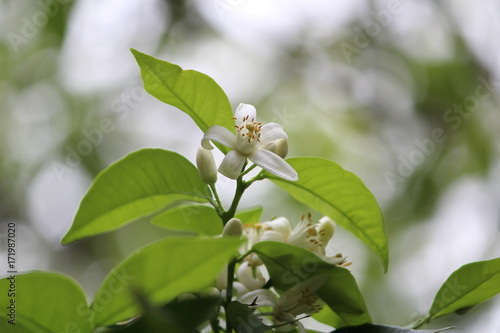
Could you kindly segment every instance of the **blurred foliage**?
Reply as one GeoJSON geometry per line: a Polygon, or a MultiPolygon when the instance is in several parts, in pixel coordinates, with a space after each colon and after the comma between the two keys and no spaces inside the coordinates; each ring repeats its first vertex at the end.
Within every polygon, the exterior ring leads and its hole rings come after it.
{"type": "MultiPolygon", "coordinates": [[[[483,37],[483,44],[474,43],[455,14],[461,5],[424,1],[410,5],[414,13],[403,12],[410,29],[396,17],[350,59],[346,59],[340,46],[343,41],[353,45],[357,30],[374,19],[374,13],[388,7],[385,1],[360,1],[346,8],[345,19],[337,25],[321,29],[313,18],[287,17],[287,10],[276,11],[276,20],[255,19],[254,31],[247,41],[237,33],[249,25],[227,25],[246,13],[248,1],[215,0],[210,2],[180,0],[144,1],[145,13],[135,9],[131,17],[140,20],[134,24],[112,17],[100,17],[102,8],[116,6],[113,10],[133,7],[132,3],[75,1],[56,6],[58,10],[24,43],[14,46],[11,33],[22,35],[23,26],[42,10],[38,2],[2,0],[0,4],[0,73],[0,224],[15,220],[25,225],[44,247],[42,253],[53,259],[47,268],[62,270],[82,281],[91,291],[107,273],[112,264],[141,245],[161,237],[157,227],[147,224],[127,226],[116,235],[102,235],[61,250],[55,241],[46,235],[40,225],[60,225],[58,231],[61,237],[71,224],[71,213],[47,212],[43,222],[30,197],[39,179],[51,175],[42,192],[36,192],[42,205],[52,196],[66,200],[61,206],[75,207],[79,199],[64,195],[76,184],[86,189],[93,177],[109,163],[140,147],[158,146],[180,151],[188,148],[175,140],[175,134],[186,130],[173,128],[157,129],[141,126],[169,123],[174,111],[149,99],[130,102],[124,121],[112,106],[139,81],[139,72],[128,49],[134,46],[156,56],[203,72],[209,69],[223,89],[233,89],[229,97],[233,106],[241,101],[256,105],[264,119],[281,123],[290,137],[291,156],[319,156],[334,160],[360,177],[374,193],[383,209],[390,243],[395,242],[414,226],[427,223],[436,212],[438,204],[452,184],[471,176],[484,180],[496,190],[495,167],[498,163],[499,139],[498,87],[493,82],[498,75],[498,53],[484,51],[477,45],[489,46],[483,37]],[[103,116],[112,119],[117,127],[65,174],[62,183],[54,175],[54,162],[64,163],[70,150],[87,138],[81,130],[98,128],[103,116]],[[435,128],[443,130],[447,138],[391,190],[384,175],[387,171],[397,175],[401,159],[420,149],[414,142],[430,139],[435,128]],[[463,105],[485,81],[494,88],[470,115],[449,122],[444,114],[456,105],[463,105]],[[83,80],[81,76],[64,73],[83,63],[73,62],[71,48],[80,43],[87,54],[79,54],[91,79],[77,88],[67,80],[83,80]],[[110,68],[117,74],[123,72],[127,78],[112,81],[104,87],[95,84],[96,73],[110,68]],[[109,30],[93,36],[86,30],[109,18],[109,30]],[[108,53],[126,58],[130,67],[113,67],[122,64],[105,57],[108,53]],[[279,22],[286,19],[302,22],[279,29],[279,22]],[[95,268],[91,276],[80,277],[90,266],[95,268]],[[106,38],[107,43],[91,44],[96,37],[106,38]],[[128,42],[118,43],[124,35],[130,36],[128,42]],[[428,46],[436,39],[438,48],[428,46]]],[[[366,262],[358,262],[359,271],[366,273],[367,302],[391,303],[397,292],[386,290],[386,300],[380,300],[379,282],[386,279],[371,256],[366,262]]],[[[265,216],[275,216],[283,206],[293,204],[290,219],[303,208],[290,199],[276,204],[265,216]]],[[[417,249],[392,248],[393,265],[403,264],[404,256],[417,249]]],[[[377,321],[385,321],[390,315],[403,316],[399,308],[393,313],[372,313],[377,321]]],[[[273,192],[262,196],[262,201],[275,198],[273,192]]]]}

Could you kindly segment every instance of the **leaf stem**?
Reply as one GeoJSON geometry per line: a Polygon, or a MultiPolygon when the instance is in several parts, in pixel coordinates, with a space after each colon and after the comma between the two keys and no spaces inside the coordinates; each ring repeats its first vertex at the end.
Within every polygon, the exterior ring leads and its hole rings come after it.
{"type": "Polygon", "coordinates": [[[222,217],[224,210],[220,199],[218,193],[216,189],[215,183],[213,184],[209,184],[209,187],[216,201],[214,202],[216,203],[212,203],[217,212],[220,217],[222,217]]]}
{"type": "Polygon", "coordinates": [[[254,169],[257,165],[254,164],[240,174],[240,178],[241,177],[247,174],[254,169]]]}
{"type": "Polygon", "coordinates": [[[264,170],[261,170],[257,175],[246,182],[248,185],[249,187],[253,182],[257,181],[262,180],[265,178],[264,175],[264,170]]]}

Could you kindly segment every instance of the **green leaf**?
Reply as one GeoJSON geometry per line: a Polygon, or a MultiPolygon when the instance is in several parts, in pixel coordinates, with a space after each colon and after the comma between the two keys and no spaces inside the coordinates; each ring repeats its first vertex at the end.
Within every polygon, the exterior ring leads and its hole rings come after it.
{"type": "Polygon", "coordinates": [[[114,325],[104,332],[137,333],[141,333],[145,332],[152,333],[162,333],[166,332],[185,333],[199,333],[197,327],[206,322],[216,314],[221,298],[219,297],[208,297],[204,295],[201,298],[191,299],[184,301],[175,300],[160,308],[154,306],[142,295],[138,294],[136,299],[141,303],[143,315],[138,319],[127,325],[114,325]]]}
{"type": "Polygon", "coordinates": [[[323,307],[320,311],[312,315],[313,318],[318,321],[324,324],[334,327],[338,327],[342,326],[342,320],[336,313],[332,311],[330,307],[323,307]]]}
{"type": "Polygon", "coordinates": [[[430,319],[472,307],[494,296],[500,292],[500,258],[491,260],[476,262],[464,265],[451,274],[439,290],[436,295],[428,315],[430,319]]]}
{"type": "MultiPolygon", "coordinates": [[[[212,236],[222,234],[223,227],[221,219],[213,208],[211,207],[199,205],[182,205],[168,210],[152,218],[152,223],[159,226],[172,230],[183,231],[190,231],[202,235],[212,236]]],[[[261,206],[238,212],[235,217],[240,219],[245,224],[257,223],[259,221],[262,211],[262,207],[261,206]]]]}
{"type": "Polygon", "coordinates": [[[251,208],[239,211],[235,214],[235,217],[241,220],[243,224],[252,224],[260,222],[261,215],[263,210],[262,206],[257,206],[251,208]]]}
{"type": "Polygon", "coordinates": [[[211,196],[208,186],[202,182],[195,167],[184,157],[176,153],[159,149],[143,149],[128,155],[99,173],[82,200],[71,228],[62,240],[62,244],[67,244],[82,238],[113,230],[133,221],[159,211],[174,202],[182,200],[198,202],[207,202],[211,196]]]}
{"type": "Polygon", "coordinates": [[[136,252],[113,269],[102,284],[96,293],[92,308],[95,313],[95,323],[99,326],[107,326],[133,317],[139,314],[141,309],[133,295],[138,292],[142,294],[154,305],[160,305],[165,304],[183,292],[199,292],[214,282],[216,277],[234,254],[241,243],[240,239],[230,238],[168,238],[152,244],[136,252]]]}
{"type": "Polygon", "coordinates": [[[295,182],[285,180],[266,172],[265,176],[293,196],[297,200],[330,217],[351,232],[370,247],[382,260],[386,272],[388,267],[388,244],[385,232],[382,215],[376,199],[359,178],[344,169],[334,162],[322,158],[304,157],[299,157],[285,160],[298,172],[299,180],[295,182]]]}
{"type": "Polygon", "coordinates": [[[213,208],[200,205],[183,205],[168,210],[154,217],[151,222],[154,224],[171,230],[196,232],[197,234],[211,236],[218,235],[222,233],[223,228],[221,219],[213,208]]]}
{"type": "Polygon", "coordinates": [[[367,323],[371,323],[371,319],[362,296],[355,280],[350,271],[344,268],[333,266],[327,263],[314,254],[304,249],[287,244],[277,242],[265,241],[254,245],[253,249],[265,264],[269,272],[273,286],[280,290],[284,291],[299,283],[308,279],[313,276],[324,273],[328,273],[329,277],[322,287],[318,290],[317,294],[331,309],[336,315],[336,327],[351,325],[357,325],[367,323]]]}
{"type": "Polygon", "coordinates": [[[0,280],[0,289],[2,293],[0,300],[0,331],[15,333],[38,333],[73,332],[88,333],[92,331],[88,305],[82,289],[70,278],[60,274],[45,272],[30,272],[14,276],[7,277],[0,280]],[[15,326],[7,321],[15,319],[15,326]],[[15,312],[15,316],[9,316],[15,312]]]}
{"type": "MultiPolygon", "coordinates": [[[[195,122],[204,133],[212,125],[219,125],[225,127],[234,133],[234,121],[232,120],[233,114],[230,104],[226,95],[219,85],[210,77],[197,71],[189,70],[184,71],[181,67],[155,58],[132,49],[132,52],[141,69],[141,73],[146,91],[161,101],[176,107],[188,114],[195,122]]],[[[227,147],[222,147],[224,152],[228,151],[227,147]]]]}
{"type": "Polygon", "coordinates": [[[365,324],[360,326],[350,327],[346,327],[332,331],[331,333],[436,333],[441,332],[452,329],[452,327],[445,328],[434,330],[416,330],[390,326],[378,325],[365,324]]]}

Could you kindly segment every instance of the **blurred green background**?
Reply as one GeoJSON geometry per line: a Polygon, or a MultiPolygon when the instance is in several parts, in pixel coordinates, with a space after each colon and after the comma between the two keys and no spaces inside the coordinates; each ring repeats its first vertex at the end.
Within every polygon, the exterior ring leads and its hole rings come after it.
{"type": "MultiPolygon", "coordinates": [[[[90,297],[111,268],[132,251],[168,233],[142,220],[114,232],[62,247],[59,242],[69,228],[81,198],[98,172],[127,153],[145,147],[159,147],[179,152],[193,161],[202,133],[185,114],[152,98],[143,91],[138,67],[130,52],[131,48],[209,75],[223,87],[234,108],[241,102],[256,105],[261,121],[280,123],[289,135],[290,156],[319,156],[333,160],[360,177],[374,193],[383,211],[390,244],[390,268],[385,276],[377,258],[355,238],[339,227],[329,250],[348,255],[375,322],[398,325],[409,323],[427,310],[437,290],[451,272],[465,263],[500,257],[500,157],[500,96],[500,4],[495,1],[333,1],[199,0],[195,1],[127,0],[77,1],[59,0],[1,0],[0,13],[0,234],[5,232],[8,221],[18,223],[18,268],[23,271],[38,269],[63,272],[78,280],[90,297]]],[[[283,215],[296,222],[307,209],[267,182],[254,186],[243,199],[243,207],[264,205],[264,218],[283,215]]],[[[465,316],[451,316],[432,323],[430,327],[457,325],[457,332],[500,332],[499,297],[474,308],[465,316]]],[[[222,178],[218,186],[226,203],[231,199],[234,183],[222,178]]],[[[0,245],[0,258],[5,258],[5,247],[0,245]]]]}

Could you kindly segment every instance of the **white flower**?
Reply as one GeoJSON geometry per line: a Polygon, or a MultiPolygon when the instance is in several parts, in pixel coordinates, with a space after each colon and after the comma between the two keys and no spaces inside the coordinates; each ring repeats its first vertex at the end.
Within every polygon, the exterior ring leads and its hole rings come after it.
{"type": "Polygon", "coordinates": [[[276,330],[287,332],[291,330],[295,325],[301,333],[306,331],[302,323],[296,320],[296,317],[302,314],[312,314],[320,311],[323,306],[323,302],[314,294],[324,283],[329,276],[326,274],[321,274],[312,277],[292,287],[283,293],[279,298],[272,292],[268,289],[261,289],[250,292],[240,297],[239,301],[243,303],[256,304],[255,307],[272,307],[273,322],[278,325],[289,323],[289,325],[279,326],[276,330]]]}
{"type": "Polygon", "coordinates": [[[234,120],[235,118],[236,135],[227,129],[219,125],[215,125],[207,129],[202,140],[202,146],[206,149],[214,149],[209,141],[213,141],[229,147],[233,149],[224,158],[219,168],[219,172],[228,177],[234,179],[238,178],[241,172],[245,162],[248,159],[265,170],[277,176],[290,181],[298,181],[298,176],[295,170],[287,163],[283,159],[288,150],[287,136],[280,125],[275,123],[269,123],[264,125],[256,121],[256,109],[251,105],[241,103],[236,110],[234,120]]]}
{"type": "Polygon", "coordinates": [[[247,290],[255,290],[261,288],[265,285],[266,280],[262,271],[261,266],[255,267],[250,265],[248,261],[243,261],[239,266],[236,272],[236,276],[239,282],[245,286],[247,290]]]}
{"type": "MultiPolygon", "coordinates": [[[[341,265],[346,266],[350,265],[342,255],[338,254],[331,256],[326,256],[326,247],[333,235],[335,230],[335,223],[328,217],[321,218],[319,222],[313,224],[310,214],[303,216],[294,229],[288,219],[284,217],[279,217],[271,221],[256,224],[244,229],[244,234],[247,238],[247,245],[241,250],[247,251],[255,244],[261,241],[273,241],[285,243],[303,248],[317,255],[325,261],[333,265],[341,265]]],[[[255,253],[253,253],[246,258],[252,266],[263,264],[255,253]]]]}

